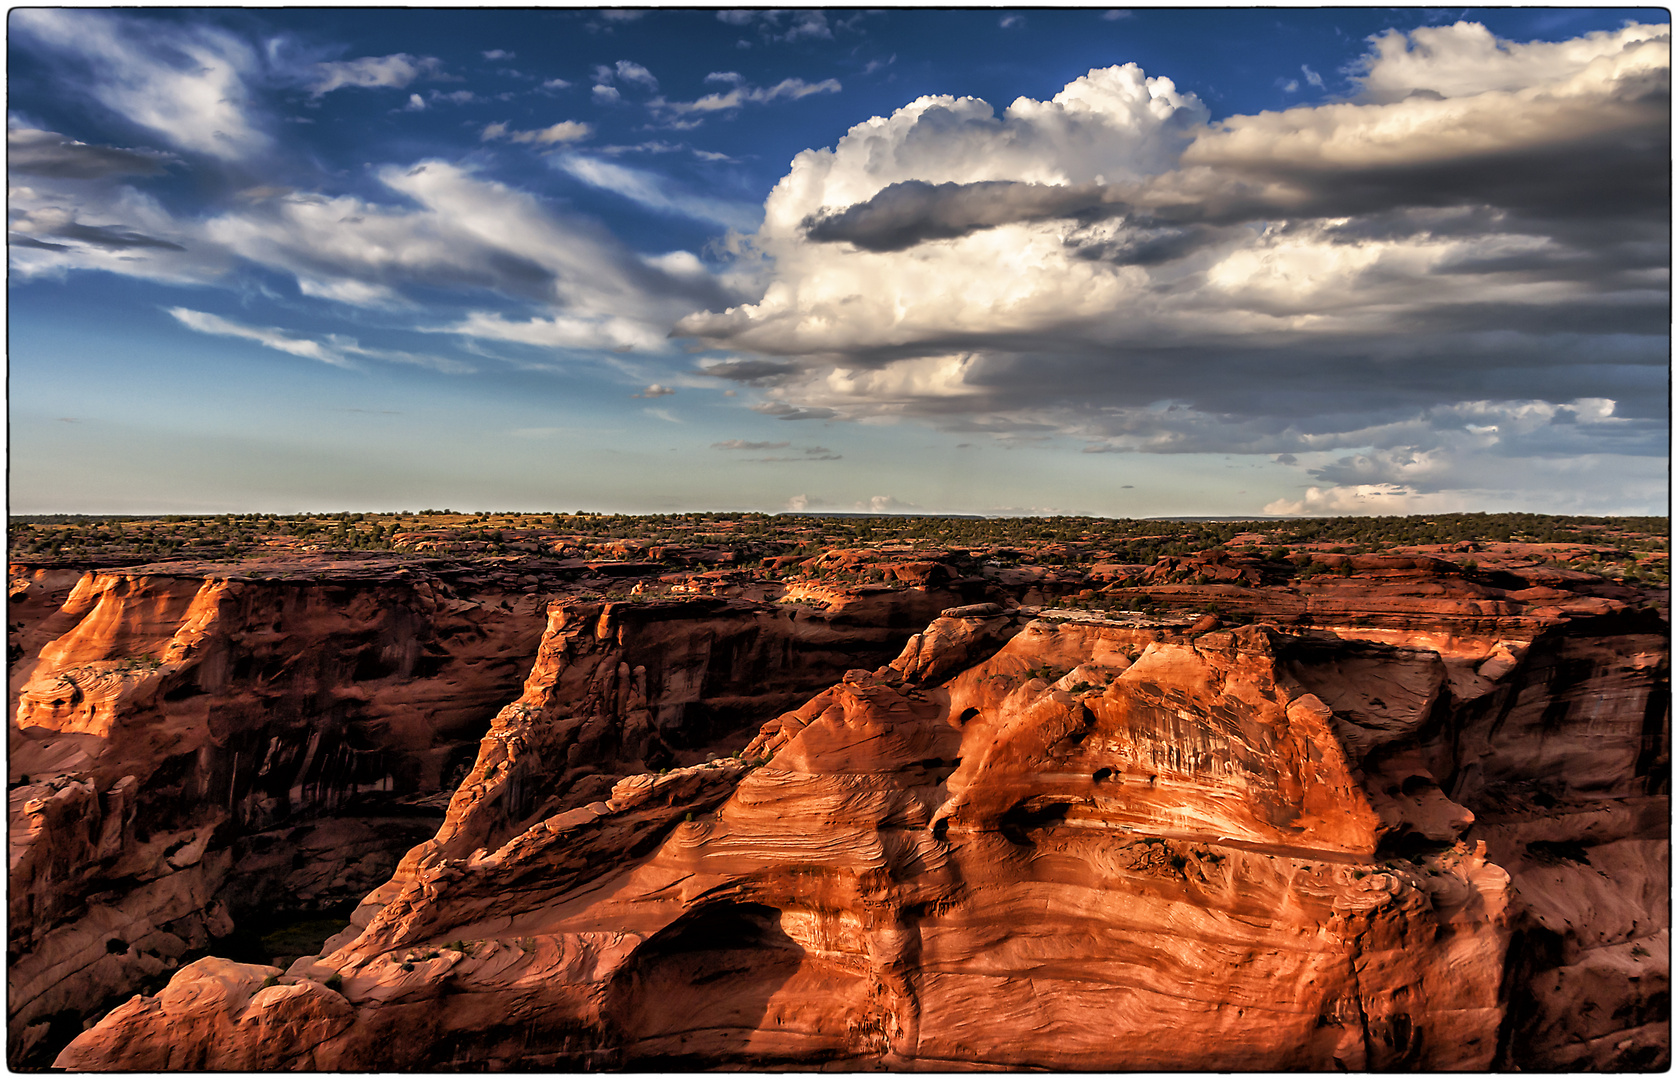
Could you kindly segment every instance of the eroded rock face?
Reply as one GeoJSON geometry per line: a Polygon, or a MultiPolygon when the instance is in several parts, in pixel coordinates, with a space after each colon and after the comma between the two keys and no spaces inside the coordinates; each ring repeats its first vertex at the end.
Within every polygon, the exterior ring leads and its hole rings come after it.
{"type": "Polygon", "coordinates": [[[370,900],[355,917],[360,926],[422,865],[515,839],[533,822],[604,798],[620,777],[710,758],[717,739],[738,746],[764,721],[856,665],[878,666],[957,592],[838,590],[817,606],[706,599],[638,604],[548,599],[531,586],[510,591],[389,569],[317,582],[114,572],[86,574],[71,588],[35,575],[17,591],[60,589],[61,609],[33,618],[36,654],[13,665],[10,1049],[13,1061],[26,1060],[67,1025],[166,972],[250,915],[370,900]]]}
{"type": "Polygon", "coordinates": [[[1618,1070],[1663,1067],[1670,1061],[1670,818],[1669,639],[1651,628],[1610,617],[1571,622],[1534,640],[1496,690],[1470,707],[1460,741],[1471,764],[1454,779],[1453,796],[1476,813],[1475,834],[1510,875],[1519,913],[1506,1059],[1521,1068],[1618,1070]]]}
{"type": "MultiPolygon", "coordinates": [[[[427,573],[307,582],[112,571],[83,573],[57,609],[18,629],[27,654],[13,662],[10,736],[9,1055],[24,1061],[55,1018],[76,1017],[172,968],[184,954],[230,931],[244,914],[277,908],[311,910],[359,897],[389,877],[402,850],[435,832],[445,799],[469,764],[486,722],[526,674],[543,625],[533,597],[481,593],[464,596],[427,573]]],[[[24,582],[25,591],[57,585],[38,573],[24,582]]]]}
{"type": "Polygon", "coordinates": [[[360,927],[413,879],[417,869],[500,847],[543,819],[605,799],[622,777],[713,759],[724,746],[738,746],[767,718],[807,697],[811,681],[831,681],[853,665],[878,663],[900,646],[903,623],[941,601],[937,595],[900,591],[863,597],[869,609],[859,615],[853,604],[835,603],[823,608],[708,598],[637,603],[559,601],[549,608],[547,630],[521,697],[499,713],[481,745],[477,761],[451,802],[446,820],[436,836],[408,853],[394,878],[366,898],[354,921],[360,927]]]}
{"type": "Polygon", "coordinates": [[[73,1043],[57,1063],[68,1068],[140,1068],[160,1051],[206,1068],[963,1067],[978,1065],[1067,1069],[1481,1069],[1518,1063],[1641,1064],[1664,1037],[1664,875],[1664,643],[1656,633],[1564,624],[1436,650],[1254,626],[1208,633],[1094,617],[1041,618],[972,607],[933,622],[887,667],[853,670],[833,687],[769,721],[740,755],[620,777],[657,735],[655,700],[671,680],[632,660],[633,640],[681,617],[670,611],[637,632],[599,612],[557,611],[523,699],[501,714],[442,831],[364,906],[352,930],[263,989],[273,970],[182,970],[165,993],[129,1002],[73,1043]],[[1555,740],[1575,740],[1587,766],[1568,779],[1555,770],[1555,740]],[[1556,822],[1533,811],[1547,797],[1579,840],[1550,839],[1556,822]],[[1536,959],[1517,948],[1543,931],[1561,941],[1536,959]],[[1582,854],[1630,887],[1593,884],[1582,854]]]}
{"type": "MultiPolygon", "coordinates": [[[[1233,605],[1265,621],[1041,611],[972,600],[1069,595],[1077,583],[1028,567],[911,591],[807,585],[758,591],[796,604],[720,599],[553,603],[521,696],[496,715],[434,836],[414,845],[321,954],[279,969],[206,960],[178,971],[165,992],[123,1004],[59,1056],[64,1068],[312,1069],[813,1067],[1137,1069],[1648,1068],[1669,1060],[1667,623],[1588,576],[1547,569],[1472,574],[1423,558],[1347,556],[1346,570],[1282,588],[1257,561],[1210,557],[1113,570],[1112,596],[1133,586],[1233,605]]],[[[115,778],[34,795],[40,827],[99,853],[142,785],[115,778]]],[[[177,834],[161,865],[257,867],[254,852],[177,834]]],[[[41,746],[61,761],[98,746],[96,709],[41,746]]],[[[187,892],[204,921],[222,914],[179,868],[152,888],[187,892]]],[[[314,833],[319,851],[358,850],[354,837],[314,833]]]]}

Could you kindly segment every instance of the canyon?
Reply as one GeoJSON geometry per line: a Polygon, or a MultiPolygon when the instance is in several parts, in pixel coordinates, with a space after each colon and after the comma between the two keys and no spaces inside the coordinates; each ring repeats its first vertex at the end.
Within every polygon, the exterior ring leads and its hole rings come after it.
{"type": "Polygon", "coordinates": [[[77,1070],[892,1068],[1200,1069],[1650,1069],[1669,1063],[1669,631],[1666,592],[1560,565],[1520,545],[1272,555],[1222,546],[1134,563],[1046,546],[985,549],[872,543],[740,561],[640,546],[519,556],[273,551],[228,560],[83,567],[13,560],[11,592],[9,1061],[77,1070]],[[251,930],[306,916],[328,929],[291,953],[251,930]]]}

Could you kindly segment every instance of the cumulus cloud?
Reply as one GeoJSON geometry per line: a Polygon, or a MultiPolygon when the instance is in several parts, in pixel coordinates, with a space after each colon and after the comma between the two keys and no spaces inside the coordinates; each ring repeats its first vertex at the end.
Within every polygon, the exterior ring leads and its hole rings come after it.
{"type": "Polygon", "coordinates": [[[758,388],[760,412],[789,419],[922,418],[953,430],[1084,439],[1090,451],[1296,454],[1365,449],[1461,463],[1429,492],[1415,473],[1369,479],[1328,468],[1318,491],[1393,483],[1433,498],[1466,483],[1475,461],[1535,454],[1664,454],[1668,279],[1668,29],[1635,25],[1558,44],[1500,42],[1475,24],[1375,37],[1351,99],[1211,122],[1201,101],[1133,65],[1091,71],[1045,102],[1021,97],[999,113],[977,99],[929,96],[856,126],[830,149],[803,151],[771,194],[749,250],[767,270],[760,300],[688,316],[677,331],[737,355],[704,370],[758,388]],[[1587,419],[1594,398],[1614,403],[1610,419],[1587,419]]]}
{"type": "Polygon", "coordinates": [[[618,77],[626,81],[643,85],[655,92],[658,88],[658,81],[647,68],[640,64],[625,60],[618,60],[615,66],[615,70],[618,77]]]}
{"type": "Polygon", "coordinates": [[[1055,185],[998,181],[933,184],[914,179],[891,184],[867,200],[836,211],[827,211],[805,218],[801,224],[808,239],[819,242],[848,242],[864,250],[879,252],[903,250],[933,239],[950,239],[995,226],[1038,219],[1067,217],[1101,209],[1105,192],[1097,185],[1055,185]]]}
{"type": "Polygon", "coordinates": [[[632,398],[653,399],[673,395],[676,391],[672,388],[654,382],[641,391],[631,396],[632,398]]]}
{"type": "Polygon", "coordinates": [[[1581,75],[1594,81],[1611,74],[1628,60],[1641,67],[1635,59],[1636,47],[1648,42],[1670,42],[1670,28],[1665,26],[1630,24],[1617,31],[1597,31],[1567,41],[1516,43],[1500,40],[1480,23],[1460,22],[1448,26],[1420,27],[1407,33],[1391,29],[1372,38],[1372,49],[1358,66],[1361,100],[1378,103],[1398,102],[1419,94],[1432,98],[1470,98],[1486,93],[1530,94],[1535,90],[1553,92],[1581,75]]]}
{"type": "Polygon", "coordinates": [[[1532,509],[1537,495],[1549,512],[1583,514],[1625,513],[1628,507],[1659,507],[1668,497],[1668,481],[1665,457],[1591,453],[1566,457],[1465,459],[1443,465],[1433,461],[1433,479],[1416,484],[1402,479],[1312,483],[1296,498],[1281,497],[1264,505],[1264,513],[1286,515],[1443,513],[1532,509]]]}

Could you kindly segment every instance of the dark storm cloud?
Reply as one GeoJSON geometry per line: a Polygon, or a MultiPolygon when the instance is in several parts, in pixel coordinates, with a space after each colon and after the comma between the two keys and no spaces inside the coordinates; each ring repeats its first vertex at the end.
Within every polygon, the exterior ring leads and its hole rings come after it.
{"type": "Polygon", "coordinates": [[[1129,215],[1139,233],[1122,242],[1081,246],[1080,256],[1143,265],[1178,259],[1221,235],[1189,226],[1232,226],[1259,220],[1351,218],[1335,227],[1347,240],[1500,232],[1507,226],[1623,218],[1646,223],[1664,222],[1670,203],[1668,86],[1639,83],[1611,129],[1564,132],[1539,145],[1414,163],[1343,165],[1244,157],[1235,150],[1191,147],[1184,162],[1216,170],[1211,178],[1188,169],[1132,185],[1053,185],[1007,181],[949,182],[902,181],[888,185],[868,200],[803,218],[803,236],[817,243],[847,242],[867,252],[898,252],[932,240],[953,239],[1002,225],[1059,218],[1091,220],[1129,215]],[[1461,210],[1462,216],[1429,220],[1412,216],[1415,210],[1461,210]]]}
{"type": "Polygon", "coordinates": [[[1111,213],[1123,208],[1103,205],[1103,189],[1096,185],[1061,186],[1007,181],[934,184],[913,180],[891,184],[868,200],[829,214],[807,216],[801,224],[806,238],[819,243],[847,242],[866,251],[885,252],[904,250],[929,240],[950,239],[1006,224],[1094,212],[1111,213]]]}
{"type": "Polygon", "coordinates": [[[1618,221],[1663,228],[1670,205],[1670,76],[1667,70],[1630,70],[1607,80],[1597,96],[1536,103],[1518,136],[1501,137],[1501,128],[1517,118],[1486,109],[1458,117],[1436,90],[1381,108],[1348,104],[1232,119],[1203,133],[1182,154],[1181,168],[1141,181],[1119,184],[1046,184],[988,180],[967,183],[908,180],[889,184],[869,199],[841,209],[824,209],[800,222],[805,238],[818,243],[846,242],[870,252],[901,251],[931,240],[952,239],[1007,224],[1069,217],[1088,221],[1126,215],[1136,236],[1078,246],[1079,256],[1145,266],[1183,257],[1214,239],[1214,234],[1172,228],[1342,218],[1337,227],[1346,238],[1415,235],[1417,231],[1495,234],[1514,228],[1567,231],[1569,224],[1618,221]],[[1414,153],[1396,155],[1352,142],[1333,147],[1337,127],[1388,122],[1418,127],[1414,153]],[[1430,137],[1429,124],[1486,128],[1485,140],[1430,137]],[[1464,211],[1454,220],[1415,216],[1426,210],[1464,211]]]}
{"type": "Polygon", "coordinates": [[[785,362],[755,359],[747,360],[737,359],[708,364],[697,373],[751,385],[772,382],[793,374],[800,370],[799,365],[785,362]]]}
{"type": "Polygon", "coordinates": [[[1156,179],[1132,197],[1159,220],[1178,223],[1235,224],[1259,219],[1384,216],[1402,208],[1495,208],[1534,221],[1621,219],[1664,221],[1670,205],[1668,96],[1633,102],[1608,130],[1559,131],[1541,143],[1502,150],[1454,155],[1444,160],[1344,164],[1244,156],[1239,150],[1219,147],[1216,135],[1202,141],[1185,153],[1185,173],[1156,179]],[[1205,166],[1216,175],[1199,174],[1192,166],[1205,166]]]}

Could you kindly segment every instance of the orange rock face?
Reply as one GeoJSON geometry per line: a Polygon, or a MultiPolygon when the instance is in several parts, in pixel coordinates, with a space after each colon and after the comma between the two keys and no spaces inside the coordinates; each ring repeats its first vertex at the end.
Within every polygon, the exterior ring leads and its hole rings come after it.
{"type": "Polygon", "coordinates": [[[533,585],[461,580],[387,567],[364,573],[332,571],[300,581],[270,576],[48,571],[16,575],[12,671],[9,1052],[14,1063],[80,1029],[80,1017],[129,995],[246,921],[278,911],[320,911],[406,879],[408,864],[510,838],[534,818],[602,798],[620,776],[707,758],[714,740],[744,741],[759,724],[856,664],[878,665],[950,597],[917,592],[833,596],[827,610],[711,599],[649,605],[549,603],[533,585]]]}
{"type": "MultiPolygon", "coordinates": [[[[552,603],[521,694],[494,717],[435,834],[413,846],[320,954],[280,968],[207,959],[182,967],[159,994],[133,997],[73,1041],[55,1063],[69,1069],[815,1068],[1139,1070],[1651,1068],[1669,1060],[1667,637],[1663,618],[1569,582],[1467,575],[1428,558],[1347,556],[1347,570],[1279,589],[1258,566],[1215,555],[1110,571],[1108,590],[1178,591],[1269,615],[1157,618],[969,603],[932,617],[955,592],[793,585],[782,603],[719,599],[552,603]]],[[[35,807],[39,836],[70,834],[97,853],[121,816],[145,778],[130,784],[61,785],[35,807]]],[[[33,672],[19,703],[62,724],[39,755],[121,738],[134,696],[55,702],[33,672]]],[[[196,594],[110,619],[135,635],[192,623],[196,594]]],[[[1069,588],[1058,573],[1023,567],[992,574],[993,586],[1027,597],[1069,588]]],[[[172,848],[161,863],[201,867],[228,855],[211,840],[172,848]]]]}
{"type": "Polygon", "coordinates": [[[274,904],[305,909],[355,898],[389,877],[401,850],[434,831],[440,813],[423,802],[452,790],[486,721],[527,671],[542,626],[530,600],[499,595],[464,598],[432,575],[302,582],[108,571],[81,575],[57,608],[20,632],[25,654],[13,661],[10,738],[9,1049],[14,1062],[48,1032],[48,1021],[132,993],[139,980],[163,975],[186,953],[233,929],[233,919],[274,904]]]}
{"type": "Polygon", "coordinates": [[[1192,636],[1145,620],[1026,616],[979,605],[933,622],[886,668],[861,670],[765,725],[741,755],[604,781],[593,803],[559,761],[607,760],[651,733],[651,668],[638,676],[606,611],[557,614],[521,702],[502,712],[442,831],[361,909],[357,926],[262,990],[268,971],[182,970],[163,994],[130,1002],[74,1042],[57,1063],[71,1069],[146,1067],[162,1053],[203,1068],[677,1068],[693,1066],[1120,1069],[1475,1068],[1568,1061],[1600,1067],[1658,1063],[1664,1038],[1664,841],[1654,817],[1664,750],[1664,643],[1634,622],[1616,627],[1612,645],[1578,625],[1439,651],[1253,626],[1192,636]],[[560,777],[551,796],[512,794],[539,775],[560,777]],[[1553,769],[1557,739],[1571,741],[1578,771],[1553,769]],[[1509,947],[1555,934],[1541,957],[1509,947]],[[1619,890],[1590,878],[1610,866],[1623,875],[1619,890]]]}

